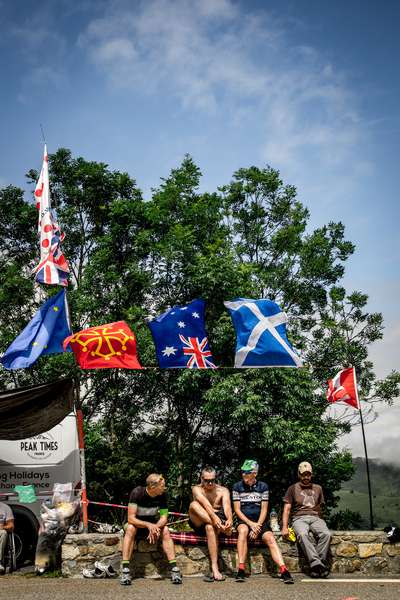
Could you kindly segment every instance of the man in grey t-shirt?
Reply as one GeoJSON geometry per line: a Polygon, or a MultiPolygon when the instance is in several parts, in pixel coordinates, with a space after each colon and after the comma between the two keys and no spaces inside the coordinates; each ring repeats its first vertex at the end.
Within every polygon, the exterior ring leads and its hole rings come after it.
{"type": "Polygon", "coordinates": [[[1,502],[0,503],[0,575],[4,574],[5,570],[4,561],[4,556],[8,533],[12,532],[14,528],[14,517],[12,511],[9,506],[1,502]]]}
{"type": "Polygon", "coordinates": [[[324,503],[324,498],[322,486],[312,483],[312,465],[307,462],[301,462],[298,468],[299,481],[289,487],[283,499],[284,503],[281,532],[283,536],[289,535],[288,524],[290,512],[292,516],[292,524],[298,540],[309,563],[312,577],[327,577],[329,573],[326,561],[331,539],[331,534],[325,522],[321,517],[321,508],[324,503]],[[317,542],[315,547],[308,535],[311,530],[317,542]]]}

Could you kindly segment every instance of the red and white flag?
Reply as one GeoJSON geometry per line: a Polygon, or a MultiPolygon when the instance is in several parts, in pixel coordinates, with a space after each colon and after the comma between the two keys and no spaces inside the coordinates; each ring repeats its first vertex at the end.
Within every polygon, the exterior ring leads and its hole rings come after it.
{"type": "Polygon", "coordinates": [[[35,190],[36,206],[39,212],[38,226],[38,230],[40,237],[40,261],[33,271],[36,275],[36,281],[46,284],[68,286],[67,276],[69,272],[69,266],[61,250],[60,245],[65,236],[60,231],[55,213],[51,208],[49,182],[48,161],[47,148],[45,144],[43,162],[41,171],[35,190]]]}
{"type": "Polygon", "coordinates": [[[359,403],[356,378],[354,366],[340,371],[333,379],[328,379],[328,384],[329,388],[327,392],[327,400],[332,403],[343,401],[357,409],[359,408],[359,403]]]}

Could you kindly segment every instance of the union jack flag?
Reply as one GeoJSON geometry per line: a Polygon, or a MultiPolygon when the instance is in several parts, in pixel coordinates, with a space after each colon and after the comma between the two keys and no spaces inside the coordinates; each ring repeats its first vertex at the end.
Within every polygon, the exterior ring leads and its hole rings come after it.
{"type": "Polygon", "coordinates": [[[67,276],[69,272],[69,265],[61,250],[60,245],[64,238],[64,234],[60,230],[55,212],[51,208],[49,184],[48,160],[47,148],[45,144],[43,162],[41,172],[35,188],[36,205],[39,211],[38,230],[40,237],[40,261],[33,271],[36,275],[35,279],[39,282],[51,285],[57,285],[68,286],[67,276]]]}
{"type": "Polygon", "coordinates": [[[183,346],[183,354],[190,357],[187,363],[187,367],[192,368],[217,368],[215,364],[207,358],[212,356],[211,350],[205,350],[208,343],[208,338],[204,337],[200,343],[198,337],[192,337],[186,338],[180,334],[179,336],[184,345],[183,346]]]}

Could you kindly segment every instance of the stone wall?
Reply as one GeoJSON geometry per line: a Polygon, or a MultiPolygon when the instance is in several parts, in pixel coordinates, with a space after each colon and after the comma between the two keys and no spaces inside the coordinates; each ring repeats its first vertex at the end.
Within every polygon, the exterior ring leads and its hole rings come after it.
{"type": "MultiPolygon", "coordinates": [[[[388,544],[385,532],[361,531],[334,531],[331,547],[332,573],[400,574],[400,544],[388,544]]],[[[100,560],[112,564],[115,569],[119,569],[121,557],[122,537],[117,534],[75,534],[66,536],[62,550],[62,571],[64,575],[72,577],[81,577],[82,569],[86,567],[93,567],[95,561],[100,560]]],[[[157,577],[165,576],[167,572],[167,564],[161,547],[154,546],[145,541],[140,541],[131,563],[133,576],[157,577]]],[[[184,546],[176,544],[177,563],[185,576],[205,574],[209,569],[207,546],[184,546]]],[[[250,548],[247,569],[253,574],[276,573],[267,548],[250,548]]],[[[278,534],[278,540],[286,564],[293,573],[302,571],[307,572],[307,567],[301,552],[296,543],[287,543],[278,534]]],[[[226,574],[231,574],[237,570],[237,556],[235,548],[220,548],[221,566],[226,574]]]]}

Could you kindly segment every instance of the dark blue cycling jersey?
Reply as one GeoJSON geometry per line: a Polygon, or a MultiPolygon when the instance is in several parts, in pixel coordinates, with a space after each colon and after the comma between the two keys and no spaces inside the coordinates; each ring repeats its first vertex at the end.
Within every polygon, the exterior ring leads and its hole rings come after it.
{"type": "Polygon", "coordinates": [[[240,501],[240,509],[246,517],[253,521],[257,521],[261,511],[261,502],[267,502],[269,498],[269,487],[265,482],[257,481],[253,486],[246,485],[243,480],[234,484],[232,494],[233,502],[240,501]]]}

